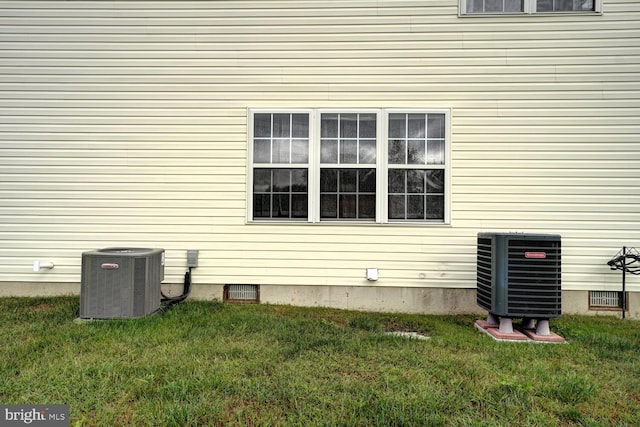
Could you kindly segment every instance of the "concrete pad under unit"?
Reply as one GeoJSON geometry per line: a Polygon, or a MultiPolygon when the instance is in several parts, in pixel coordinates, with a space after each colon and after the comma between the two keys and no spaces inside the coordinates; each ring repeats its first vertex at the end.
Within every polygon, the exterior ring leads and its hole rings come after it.
{"type": "Polygon", "coordinates": [[[499,325],[488,322],[485,320],[477,320],[475,323],[476,328],[482,332],[485,333],[497,341],[512,342],[525,342],[548,343],[563,343],[567,342],[564,338],[552,332],[546,335],[537,334],[535,330],[517,328],[510,332],[504,332],[500,330],[499,325]]]}
{"type": "Polygon", "coordinates": [[[524,341],[528,341],[527,336],[523,333],[517,330],[513,330],[510,332],[501,332],[499,326],[487,323],[489,322],[483,321],[476,321],[476,326],[480,331],[485,333],[493,338],[498,341],[511,341],[515,342],[524,341]]]}

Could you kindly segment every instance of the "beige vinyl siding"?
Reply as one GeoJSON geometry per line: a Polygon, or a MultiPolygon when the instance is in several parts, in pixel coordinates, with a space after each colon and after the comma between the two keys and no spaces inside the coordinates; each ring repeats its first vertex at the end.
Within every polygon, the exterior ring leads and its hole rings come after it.
{"type": "MultiPolygon", "coordinates": [[[[379,286],[475,288],[475,238],[479,231],[509,231],[557,233],[563,236],[563,289],[618,289],[621,276],[604,265],[623,245],[640,246],[640,8],[637,1],[604,0],[603,14],[458,18],[458,0],[246,1],[0,1],[0,282],[79,282],[81,252],[109,246],[164,247],[167,251],[166,282],[180,283],[186,266],[186,249],[200,249],[200,263],[193,277],[197,284],[245,283],[307,285],[365,285],[364,271],[368,266],[380,268],[379,286]],[[246,224],[248,108],[402,108],[451,109],[451,225],[246,224]],[[35,259],[55,261],[55,269],[33,274],[30,266],[35,259]]],[[[630,278],[628,286],[640,291],[638,280],[630,278]]]]}

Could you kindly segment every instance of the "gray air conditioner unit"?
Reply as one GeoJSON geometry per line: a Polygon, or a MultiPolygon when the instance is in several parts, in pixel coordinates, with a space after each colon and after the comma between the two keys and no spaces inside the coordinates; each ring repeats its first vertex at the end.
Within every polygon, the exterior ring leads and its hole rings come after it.
{"type": "Polygon", "coordinates": [[[82,253],[81,293],[80,304],[80,318],[94,318],[98,319],[119,318],[136,318],[145,316],[159,310],[161,302],[161,282],[164,278],[164,249],[134,248],[107,248],[82,253]]]}
{"type": "Polygon", "coordinates": [[[549,319],[561,316],[561,237],[557,235],[514,233],[479,233],[477,237],[477,304],[494,315],[513,318],[549,319]]]}

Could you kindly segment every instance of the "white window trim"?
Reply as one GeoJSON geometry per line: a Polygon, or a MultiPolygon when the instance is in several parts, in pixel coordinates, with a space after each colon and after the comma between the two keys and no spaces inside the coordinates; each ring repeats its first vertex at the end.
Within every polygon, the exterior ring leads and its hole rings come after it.
{"type": "MultiPolygon", "coordinates": [[[[247,221],[254,223],[299,223],[312,222],[311,215],[308,214],[307,220],[299,219],[295,220],[291,219],[283,219],[255,220],[252,218],[253,214],[253,172],[254,168],[253,155],[253,141],[254,115],[262,113],[269,114],[276,114],[280,113],[291,114],[309,114],[310,137],[309,146],[312,147],[312,139],[315,131],[312,127],[316,125],[313,119],[313,109],[283,109],[279,108],[267,109],[262,108],[260,109],[248,109],[248,119],[247,138],[248,142],[247,155],[247,187],[246,191],[247,197],[247,221]]],[[[308,163],[306,165],[308,172],[308,186],[307,190],[308,198],[308,209],[311,209],[311,186],[317,184],[312,175],[313,162],[312,155],[310,148],[308,163]]],[[[258,167],[263,166],[267,166],[270,168],[294,168],[302,166],[302,164],[269,163],[271,164],[258,164],[258,167]]]]}
{"type": "MultiPolygon", "coordinates": [[[[440,226],[451,225],[451,109],[441,108],[339,108],[291,109],[274,108],[249,108],[247,112],[248,117],[247,136],[247,153],[246,222],[253,224],[302,224],[306,223],[340,225],[371,225],[378,224],[440,226]],[[394,113],[445,114],[445,136],[444,165],[430,165],[445,170],[444,207],[444,219],[439,221],[411,220],[388,220],[388,214],[388,126],[389,115],[394,113]],[[326,113],[363,113],[376,114],[377,127],[376,134],[376,164],[371,166],[376,168],[376,220],[320,220],[320,196],[319,189],[321,164],[320,159],[320,117],[326,113]],[[309,157],[307,166],[308,170],[308,220],[276,219],[253,219],[253,139],[254,115],[259,113],[273,114],[284,113],[301,114],[309,114],[309,157]]],[[[270,164],[270,167],[286,167],[286,164],[270,164]]],[[[289,163],[288,167],[297,167],[302,165],[289,163]]],[[[266,166],[258,163],[257,167],[266,166]]]]}
{"type": "MultiPolygon", "coordinates": [[[[310,196],[309,206],[313,206],[313,210],[310,215],[313,219],[312,222],[317,223],[346,224],[353,223],[373,224],[382,222],[384,218],[381,213],[384,202],[378,189],[382,189],[381,173],[379,172],[386,166],[383,162],[384,147],[382,143],[382,139],[384,135],[382,132],[382,109],[368,108],[357,109],[349,108],[344,109],[334,108],[318,108],[315,112],[313,133],[311,139],[314,152],[314,159],[317,160],[313,167],[313,173],[315,176],[317,185],[319,185],[320,179],[320,169],[322,169],[322,165],[320,161],[321,139],[320,129],[321,115],[334,113],[351,114],[361,113],[376,114],[376,164],[369,167],[375,167],[376,173],[376,216],[375,221],[334,219],[327,219],[321,220],[320,215],[320,198],[315,186],[313,197],[310,196]]],[[[365,165],[353,165],[357,168],[367,166],[365,165]]],[[[347,168],[348,167],[342,164],[342,167],[347,168]]]]}
{"type": "Polygon", "coordinates": [[[390,108],[388,109],[383,109],[383,118],[381,126],[383,130],[385,138],[383,150],[384,162],[384,174],[383,190],[384,214],[383,218],[385,223],[398,224],[410,224],[414,223],[421,224],[428,224],[449,225],[451,221],[451,122],[451,109],[442,109],[390,108]],[[445,114],[445,142],[444,155],[445,157],[443,165],[431,165],[432,168],[443,168],[445,172],[445,187],[444,196],[445,200],[444,209],[444,217],[443,221],[401,221],[397,220],[391,221],[388,220],[388,163],[388,146],[387,142],[389,115],[395,113],[440,114],[445,114]]]}
{"type": "Polygon", "coordinates": [[[537,6],[537,0],[524,0],[524,10],[521,12],[506,12],[476,13],[468,13],[466,9],[466,0],[459,0],[459,17],[481,17],[512,16],[532,15],[545,16],[562,14],[591,15],[602,15],[602,8],[603,0],[594,0],[594,11],[549,11],[539,12],[536,10],[537,6]]]}

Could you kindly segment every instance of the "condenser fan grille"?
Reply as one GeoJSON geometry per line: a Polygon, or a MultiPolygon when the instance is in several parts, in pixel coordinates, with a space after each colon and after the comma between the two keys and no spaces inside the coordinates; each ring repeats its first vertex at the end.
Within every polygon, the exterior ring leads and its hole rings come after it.
{"type": "Polygon", "coordinates": [[[508,246],[508,287],[508,312],[517,313],[522,315],[553,316],[559,313],[561,309],[561,293],[560,286],[561,258],[559,241],[510,240],[508,246]]]}

